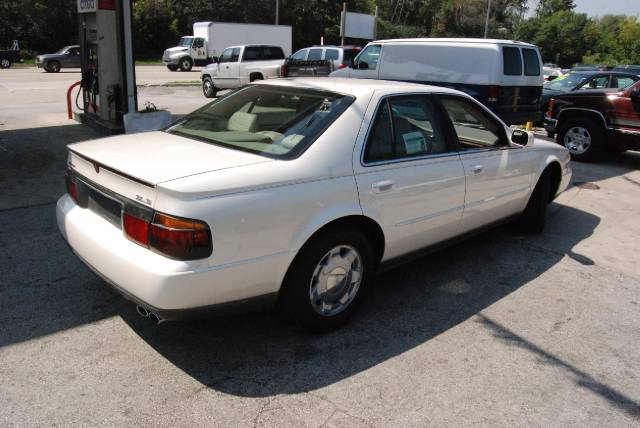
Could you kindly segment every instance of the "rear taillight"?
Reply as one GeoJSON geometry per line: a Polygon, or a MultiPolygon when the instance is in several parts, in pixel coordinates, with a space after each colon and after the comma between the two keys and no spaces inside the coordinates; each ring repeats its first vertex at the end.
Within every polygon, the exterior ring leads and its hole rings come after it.
{"type": "Polygon", "coordinates": [[[144,246],[149,246],[149,224],[148,222],[133,215],[129,213],[123,212],[122,215],[122,221],[124,230],[127,237],[132,240],[144,246]]]}
{"type": "Polygon", "coordinates": [[[493,85],[488,87],[488,97],[487,101],[490,102],[497,102],[499,97],[500,87],[498,86],[493,85]]]}
{"type": "Polygon", "coordinates": [[[159,213],[155,213],[151,222],[144,220],[124,211],[123,216],[123,225],[125,233],[131,240],[169,257],[182,260],[190,260],[208,257],[212,251],[212,242],[210,229],[206,223],[197,220],[174,217],[159,213]]]}
{"type": "Polygon", "coordinates": [[[548,107],[546,114],[549,117],[553,117],[554,108],[555,108],[556,101],[555,99],[551,99],[549,102],[548,107]]]}
{"type": "Polygon", "coordinates": [[[346,65],[342,63],[337,67],[340,69],[346,68],[346,65]]]}
{"type": "Polygon", "coordinates": [[[77,184],[71,177],[67,176],[66,178],[66,182],[67,192],[69,194],[76,204],[79,204],[78,189],[77,184]]]}
{"type": "Polygon", "coordinates": [[[280,77],[287,77],[288,69],[286,64],[283,64],[280,68],[280,77]]]}

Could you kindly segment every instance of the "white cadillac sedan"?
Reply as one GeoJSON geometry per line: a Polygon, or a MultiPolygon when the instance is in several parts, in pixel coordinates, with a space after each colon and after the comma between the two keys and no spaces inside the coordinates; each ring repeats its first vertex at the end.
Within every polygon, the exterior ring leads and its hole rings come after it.
{"type": "Polygon", "coordinates": [[[57,221],[61,233],[80,259],[139,307],[137,311],[157,322],[214,309],[259,302],[279,302],[281,309],[306,326],[318,330],[332,329],[344,322],[363,300],[368,282],[382,264],[509,219],[516,219],[526,231],[542,230],[547,204],[570,183],[569,151],[558,145],[532,139],[534,135],[508,129],[495,115],[464,93],[439,87],[374,80],[312,78],[296,80],[280,79],[246,86],[191,113],[163,131],[112,137],[69,145],[67,192],[57,203],[57,221]]]}

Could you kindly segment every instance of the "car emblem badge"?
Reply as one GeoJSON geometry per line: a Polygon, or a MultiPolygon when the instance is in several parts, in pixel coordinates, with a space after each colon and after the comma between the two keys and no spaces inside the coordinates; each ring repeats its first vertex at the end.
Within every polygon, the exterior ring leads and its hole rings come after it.
{"type": "Polygon", "coordinates": [[[97,162],[93,162],[93,166],[96,173],[99,173],[100,171],[100,166],[97,162]]]}

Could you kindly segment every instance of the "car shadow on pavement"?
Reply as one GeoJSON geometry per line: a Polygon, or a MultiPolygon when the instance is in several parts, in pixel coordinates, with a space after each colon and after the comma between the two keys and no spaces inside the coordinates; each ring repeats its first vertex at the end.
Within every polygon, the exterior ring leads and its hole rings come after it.
{"type": "Polygon", "coordinates": [[[455,246],[429,255],[381,274],[375,281],[368,297],[360,311],[343,329],[324,335],[313,335],[286,324],[273,315],[257,314],[194,322],[154,324],[136,315],[132,306],[120,314],[136,333],[174,365],[204,385],[221,392],[240,396],[261,397],[315,390],[353,376],[422,344],[459,324],[533,280],[554,266],[580,242],[591,235],[601,219],[586,212],[558,204],[553,204],[547,227],[542,235],[533,237],[522,235],[507,225],[482,234],[455,246]],[[563,226],[568,219],[575,227],[567,228],[563,226]],[[563,239],[555,239],[559,229],[563,233],[563,239]]]}
{"type": "Polygon", "coordinates": [[[573,170],[572,185],[582,184],[588,182],[596,182],[619,176],[625,177],[627,173],[640,170],[640,152],[629,151],[624,153],[605,153],[601,159],[597,162],[582,162],[572,161],[571,166],[573,170]]]}

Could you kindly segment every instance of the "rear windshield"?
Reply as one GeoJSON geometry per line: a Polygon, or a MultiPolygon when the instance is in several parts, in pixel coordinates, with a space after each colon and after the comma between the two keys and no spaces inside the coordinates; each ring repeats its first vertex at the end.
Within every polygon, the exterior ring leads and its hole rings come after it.
{"type": "Polygon", "coordinates": [[[503,53],[504,75],[522,75],[522,63],[519,48],[511,47],[503,47],[503,53]]]}
{"type": "Polygon", "coordinates": [[[533,49],[526,49],[522,49],[524,61],[524,71],[526,76],[540,76],[540,68],[538,56],[537,52],[533,49]]]}
{"type": "Polygon", "coordinates": [[[190,114],[168,128],[166,132],[194,139],[208,143],[279,159],[290,159],[298,156],[311,145],[316,138],[353,102],[354,97],[328,92],[308,89],[261,85],[252,85],[243,88],[221,99],[217,100],[190,114]]]}

